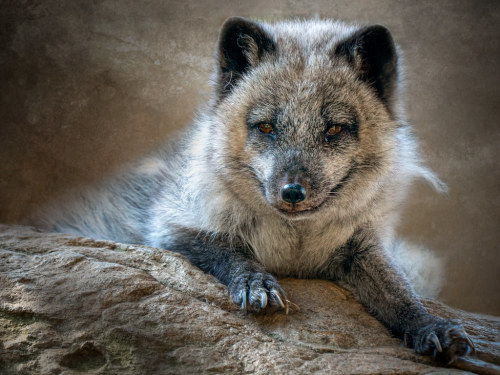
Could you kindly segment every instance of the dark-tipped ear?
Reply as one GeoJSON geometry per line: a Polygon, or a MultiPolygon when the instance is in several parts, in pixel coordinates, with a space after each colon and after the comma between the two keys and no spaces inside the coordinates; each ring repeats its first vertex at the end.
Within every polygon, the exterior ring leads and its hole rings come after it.
{"type": "Polygon", "coordinates": [[[388,104],[397,81],[397,55],[395,45],[392,37],[388,29],[383,26],[377,25],[366,27],[358,31],[346,40],[337,45],[335,52],[335,57],[344,57],[358,70],[360,78],[374,87],[382,100],[388,104]]]}
{"type": "Polygon", "coordinates": [[[271,37],[255,22],[239,17],[230,17],[224,23],[220,33],[218,45],[218,82],[219,94],[222,96],[231,91],[232,87],[241,77],[247,70],[259,63],[265,54],[272,53],[275,49],[275,45],[271,37]]]}

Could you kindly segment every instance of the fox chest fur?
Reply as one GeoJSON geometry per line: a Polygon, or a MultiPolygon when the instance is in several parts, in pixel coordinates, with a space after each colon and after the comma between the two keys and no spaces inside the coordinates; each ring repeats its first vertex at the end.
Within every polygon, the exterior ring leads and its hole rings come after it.
{"type": "Polygon", "coordinates": [[[263,217],[255,223],[254,230],[250,232],[246,239],[250,245],[257,259],[271,272],[281,276],[312,277],[316,275],[325,267],[335,250],[345,244],[353,232],[352,228],[344,225],[337,225],[331,222],[299,223],[292,225],[284,221],[269,217],[263,217]]]}

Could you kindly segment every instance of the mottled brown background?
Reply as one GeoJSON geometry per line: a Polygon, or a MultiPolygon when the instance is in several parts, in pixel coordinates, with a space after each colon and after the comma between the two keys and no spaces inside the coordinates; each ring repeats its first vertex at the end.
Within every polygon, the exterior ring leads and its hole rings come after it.
{"type": "Polygon", "coordinates": [[[36,206],[73,186],[94,181],[126,162],[150,150],[173,131],[189,123],[198,105],[206,99],[214,45],[220,25],[227,16],[238,15],[272,20],[295,16],[306,17],[317,16],[384,24],[390,28],[405,54],[408,80],[408,111],[429,164],[450,187],[449,195],[439,195],[423,184],[416,185],[402,220],[400,232],[411,241],[426,245],[447,259],[447,280],[441,298],[450,305],[473,311],[500,314],[500,255],[498,250],[499,210],[499,149],[500,77],[499,73],[500,33],[500,1],[395,1],[326,0],[226,1],[89,1],[42,1],[0,0],[0,222],[19,221],[36,206]]]}

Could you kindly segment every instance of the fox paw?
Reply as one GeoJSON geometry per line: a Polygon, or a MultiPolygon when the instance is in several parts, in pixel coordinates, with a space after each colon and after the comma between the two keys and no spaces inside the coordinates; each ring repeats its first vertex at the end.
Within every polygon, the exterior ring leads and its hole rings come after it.
{"type": "Polygon", "coordinates": [[[239,305],[245,311],[258,312],[266,310],[272,310],[283,309],[288,313],[290,304],[283,289],[272,275],[264,272],[243,272],[234,278],[229,285],[230,294],[234,302],[239,305]]]}
{"type": "Polygon", "coordinates": [[[475,349],[473,343],[463,328],[463,327],[449,320],[436,319],[436,320],[416,330],[416,332],[405,334],[405,342],[408,346],[412,346],[417,353],[422,354],[432,354],[438,360],[447,364],[451,364],[459,357],[467,355],[475,349]]]}

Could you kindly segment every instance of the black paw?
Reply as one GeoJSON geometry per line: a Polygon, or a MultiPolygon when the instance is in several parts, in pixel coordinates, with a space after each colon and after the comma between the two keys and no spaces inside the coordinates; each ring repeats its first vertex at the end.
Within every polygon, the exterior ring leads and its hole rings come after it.
{"type": "Polygon", "coordinates": [[[422,354],[432,354],[438,360],[450,364],[459,357],[467,355],[474,350],[474,346],[471,340],[463,328],[463,327],[449,320],[442,320],[437,318],[430,323],[420,327],[405,335],[405,342],[408,346],[412,346],[417,353],[422,354]]]}
{"type": "Polygon", "coordinates": [[[275,278],[270,274],[263,272],[244,272],[234,277],[229,286],[230,294],[234,302],[240,305],[244,311],[259,312],[265,310],[271,310],[284,309],[288,314],[289,302],[284,291],[275,278]]]}

